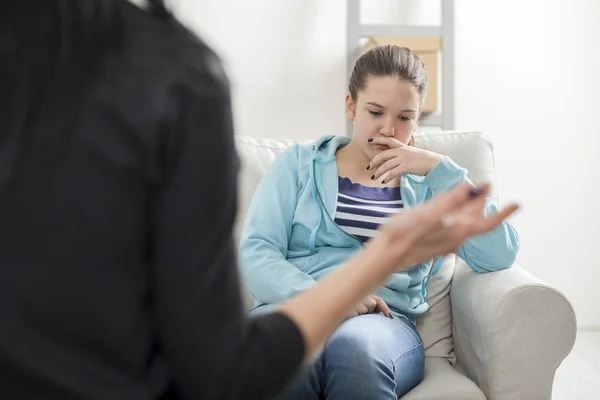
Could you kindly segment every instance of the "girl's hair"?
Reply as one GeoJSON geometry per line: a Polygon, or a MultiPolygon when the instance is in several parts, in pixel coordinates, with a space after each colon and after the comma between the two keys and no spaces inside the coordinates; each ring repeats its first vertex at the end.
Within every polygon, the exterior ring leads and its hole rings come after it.
{"type": "Polygon", "coordinates": [[[365,52],[357,61],[352,72],[349,83],[349,90],[352,98],[355,102],[359,91],[365,88],[367,78],[371,75],[379,77],[393,76],[406,81],[413,85],[417,91],[420,97],[420,103],[423,104],[427,92],[428,82],[423,63],[415,53],[408,48],[395,45],[379,45],[365,52]]]}
{"type": "MultiPolygon", "coordinates": [[[[45,157],[56,159],[61,149],[66,147],[70,132],[79,113],[79,106],[82,95],[101,67],[106,55],[112,51],[120,51],[124,44],[121,14],[125,0],[1,0],[0,10],[0,187],[12,178],[34,141],[37,148],[43,148],[45,157]],[[34,126],[40,115],[52,115],[51,122],[56,125],[52,131],[62,133],[51,137],[40,134],[33,137],[34,126]]],[[[150,13],[161,19],[169,19],[169,14],[161,0],[148,0],[150,13]]]]}
{"type": "MultiPolygon", "coordinates": [[[[420,98],[420,106],[421,108],[426,96],[428,86],[428,82],[423,62],[419,58],[413,51],[408,48],[395,45],[378,45],[364,53],[357,61],[352,72],[349,83],[349,89],[352,99],[356,102],[359,91],[365,88],[367,79],[370,76],[384,77],[393,76],[408,82],[414,86],[420,98]]],[[[409,144],[414,146],[414,139],[412,135],[409,144]]]]}

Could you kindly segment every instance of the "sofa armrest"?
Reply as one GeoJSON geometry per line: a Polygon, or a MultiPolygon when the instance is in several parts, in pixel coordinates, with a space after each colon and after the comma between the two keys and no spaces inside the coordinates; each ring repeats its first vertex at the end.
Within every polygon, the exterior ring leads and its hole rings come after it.
{"type": "Polygon", "coordinates": [[[576,320],[572,306],[563,294],[516,266],[506,270],[484,274],[479,274],[469,269],[463,261],[458,260],[451,287],[453,338],[458,364],[465,372],[483,391],[489,400],[521,399],[525,400],[550,399],[555,371],[574,346],[576,334],[576,320]]]}

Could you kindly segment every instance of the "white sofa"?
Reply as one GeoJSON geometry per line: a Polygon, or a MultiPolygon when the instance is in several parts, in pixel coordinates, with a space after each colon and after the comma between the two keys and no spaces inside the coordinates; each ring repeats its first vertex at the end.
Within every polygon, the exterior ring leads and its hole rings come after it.
{"type": "MultiPolygon", "coordinates": [[[[574,346],[576,331],[576,320],[571,304],[560,291],[542,282],[516,265],[507,270],[488,274],[478,274],[472,271],[460,260],[456,262],[454,257],[447,257],[444,266],[436,276],[428,282],[428,298],[431,308],[419,321],[418,327],[426,349],[426,368],[424,381],[403,398],[408,400],[477,399],[502,400],[550,400],[555,371],[574,346]]],[[[442,132],[433,134],[420,133],[415,137],[416,146],[428,149],[447,155],[469,171],[469,177],[475,182],[491,182],[494,187],[496,177],[493,144],[485,134],[476,132],[442,132]]],[[[239,181],[239,209],[236,231],[238,235],[256,185],[277,155],[295,141],[236,137],[236,145],[241,161],[239,181]]],[[[498,200],[495,187],[491,195],[498,200]]]]}

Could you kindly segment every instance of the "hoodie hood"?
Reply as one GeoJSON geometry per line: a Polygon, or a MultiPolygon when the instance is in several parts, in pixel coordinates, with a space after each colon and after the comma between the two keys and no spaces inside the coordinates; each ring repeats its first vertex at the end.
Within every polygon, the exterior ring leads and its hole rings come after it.
{"type": "Polygon", "coordinates": [[[335,156],[336,151],[340,148],[344,147],[350,143],[351,138],[346,136],[338,136],[330,135],[328,136],[324,136],[314,142],[310,144],[312,151],[314,160],[324,162],[322,161],[328,160],[335,156]]]}

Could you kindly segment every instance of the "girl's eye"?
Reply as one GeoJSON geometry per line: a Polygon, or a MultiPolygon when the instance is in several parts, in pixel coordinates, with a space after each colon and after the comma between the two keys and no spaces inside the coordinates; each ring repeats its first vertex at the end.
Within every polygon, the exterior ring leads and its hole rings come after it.
{"type": "Polygon", "coordinates": [[[409,121],[412,119],[409,117],[405,116],[401,116],[399,117],[401,121],[409,121]]]}
{"type": "Polygon", "coordinates": [[[369,111],[370,114],[376,117],[378,117],[382,115],[382,113],[377,111],[369,111]]]}

